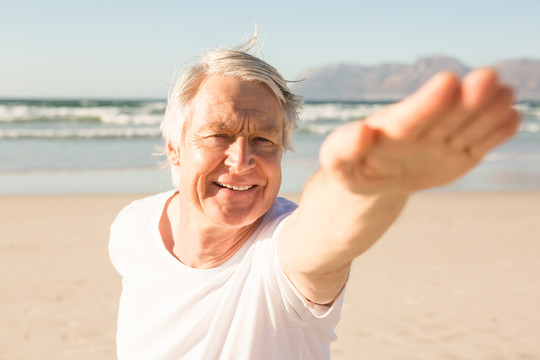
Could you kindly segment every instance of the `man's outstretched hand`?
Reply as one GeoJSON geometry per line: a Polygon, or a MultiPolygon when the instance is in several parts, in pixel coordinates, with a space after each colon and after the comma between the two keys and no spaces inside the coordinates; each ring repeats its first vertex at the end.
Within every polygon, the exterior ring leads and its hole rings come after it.
{"type": "Polygon", "coordinates": [[[496,74],[490,69],[472,71],[461,83],[453,74],[445,73],[438,74],[413,95],[362,121],[349,123],[337,129],[323,143],[320,153],[321,170],[316,173],[305,186],[298,209],[290,217],[282,231],[278,250],[282,268],[303,296],[315,303],[324,304],[331,303],[341,291],[347,279],[351,262],[375,243],[393,223],[405,205],[410,194],[414,191],[446,184],[458,178],[478,164],[486,153],[512,136],[518,128],[520,115],[512,108],[513,94],[509,88],[499,83],[496,74]]]}
{"type": "Polygon", "coordinates": [[[345,186],[348,190],[358,194],[405,193],[446,184],[458,178],[478,164],[486,153],[512,136],[518,128],[520,116],[513,106],[513,91],[499,82],[495,73],[488,69],[479,69],[468,74],[461,83],[452,73],[441,73],[435,76],[414,94],[361,122],[353,122],[340,127],[328,137],[321,148],[320,157],[322,171],[329,177],[345,186]]]}

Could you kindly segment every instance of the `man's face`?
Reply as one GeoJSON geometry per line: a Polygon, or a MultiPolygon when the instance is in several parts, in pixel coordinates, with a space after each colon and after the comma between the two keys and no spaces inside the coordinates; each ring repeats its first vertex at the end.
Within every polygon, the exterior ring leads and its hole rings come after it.
{"type": "Polygon", "coordinates": [[[283,122],[281,106],[275,96],[266,86],[233,78],[215,75],[208,78],[203,84],[192,102],[191,121],[185,126],[185,136],[179,151],[180,181],[180,199],[188,204],[188,209],[202,215],[198,220],[222,227],[241,227],[252,224],[270,208],[278,193],[281,182],[281,161],[283,145],[283,122]]]}

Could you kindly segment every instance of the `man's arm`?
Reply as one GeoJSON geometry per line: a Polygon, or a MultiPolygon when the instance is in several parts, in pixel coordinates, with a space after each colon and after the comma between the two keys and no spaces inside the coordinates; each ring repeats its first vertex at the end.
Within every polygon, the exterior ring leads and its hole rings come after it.
{"type": "Polygon", "coordinates": [[[494,72],[485,69],[473,71],[461,83],[453,74],[441,73],[433,78],[412,96],[360,122],[349,123],[339,128],[326,139],[321,148],[320,157],[321,168],[305,186],[298,208],[292,215],[282,231],[278,251],[283,270],[303,296],[313,302],[321,304],[331,303],[342,289],[347,279],[351,262],[375,243],[396,219],[411,193],[418,190],[444,185],[460,177],[478,164],[486,153],[512,136],[519,126],[519,115],[512,107],[513,91],[499,83],[494,72]]]}

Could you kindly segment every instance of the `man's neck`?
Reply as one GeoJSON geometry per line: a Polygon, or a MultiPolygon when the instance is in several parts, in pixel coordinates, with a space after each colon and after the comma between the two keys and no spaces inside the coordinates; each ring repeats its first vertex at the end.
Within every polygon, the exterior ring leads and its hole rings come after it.
{"type": "Polygon", "coordinates": [[[171,254],[182,263],[190,267],[200,269],[208,269],[216,267],[224,263],[234,255],[247,241],[259,225],[262,218],[250,225],[238,228],[231,228],[214,226],[210,224],[202,225],[200,221],[191,217],[189,211],[181,211],[179,196],[175,194],[166,204],[160,222],[160,231],[164,245],[171,254]]]}

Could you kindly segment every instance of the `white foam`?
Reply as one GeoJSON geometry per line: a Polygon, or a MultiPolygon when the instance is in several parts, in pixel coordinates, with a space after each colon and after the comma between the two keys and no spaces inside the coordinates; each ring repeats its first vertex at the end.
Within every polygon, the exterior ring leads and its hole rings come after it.
{"type": "Polygon", "coordinates": [[[520,125],[519,131],[521,132],[530,133],[539,133],[540,131],[540,123],[522,122],[520,125]]]}
{"type": "Polygon", "coordinates": [[[146,124],[150,125],[159,124],[163,116],[164,107],[164,103],[160,102],[143,104],[139,107],[117,106],[96,106],[86,107],[52,106],[24,105],[17,104],[15,105],[8,105],[4,104],[0,105],[0,122],[22,122],[42,120],[51,121],[84,121],[93,120],[102,122],[108,124],[126,125],[131,124],[146,124]]]}
{"type": "Polygon", "coordinates": [[[383,104],[358,104],[336,103],[322,103],[320,104],[305,104],[302,112],[300,116],[301,121],[305,122],[309,122],[325,120],[335,120],[343,122],[361,119],[387,106],[383,104]]]}
{"type": "Polygon", "coordinates": [[[124,127],[122,128],[116,127],[114,128],[94,128],[72,129],[12,129],[0,130],[0,139],[15,139],[32,138],[55,139],[84,138],[84,139],[105,138],[123,138],[146,137],[157,137],[161,135],[160,127],[124,127]]]}

